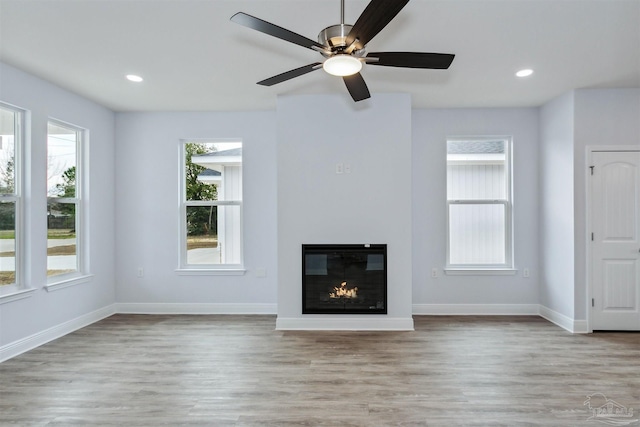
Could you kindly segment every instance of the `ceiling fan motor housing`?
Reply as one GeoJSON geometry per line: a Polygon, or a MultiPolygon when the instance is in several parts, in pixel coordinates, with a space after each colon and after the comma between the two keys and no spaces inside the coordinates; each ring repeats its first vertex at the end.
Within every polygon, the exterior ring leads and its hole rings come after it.
{"type": "MultiPolygon", "coordinates": [[[[340,53],[348,47],[345,41],[353,26],[344,24],[337,24],[326,28],[321,31],[318,36],[318,42],[326,46],[331,50],[333,54],[340,53]]],[[[354,56],[360,57],[364,55],[364,49],[353,51],[354,56]]],[[[323,56],[328,57],[333,56],[321,51],[323,56]]]]}

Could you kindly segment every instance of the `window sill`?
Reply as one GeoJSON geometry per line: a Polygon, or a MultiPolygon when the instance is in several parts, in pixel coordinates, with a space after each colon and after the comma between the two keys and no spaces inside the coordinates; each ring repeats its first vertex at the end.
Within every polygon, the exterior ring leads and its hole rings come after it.
{"type": "Polygon", "coordinates": [[[463,268],[445,268],[444,271],[446,275],[484,275],[488,276],[509,275],[515,275],[518,270],[516,269],[511,269],[507,268],[503,269],[499,268],[489,269],[483,269],[471,268],[467,269],[463,268]]]}
{"type": "Polygon", "coordinates": [[[89,282],[93,278],[93,274],[86,274],[86,275],[70,277],[71,278],[64,278],[61,280],[55,282],[49,283],[44,288],[49,292],[55,291],[80,284],[89,282]]]}
{"type": "Polygon", "coordinates": [[[240,276],[245,274],[246,270],[243,268],[230,268],[226,269],[222,268],[183,268],[175,270],[178,275],[187,276],[240,276]]]}
{"type": "Polygon", "coordinates": [[[31,297],[37,289],[35,288],[18,288],[14,285],[7,286],[3,286],[0,290],[0,304],[3,304],[31,297]]]}

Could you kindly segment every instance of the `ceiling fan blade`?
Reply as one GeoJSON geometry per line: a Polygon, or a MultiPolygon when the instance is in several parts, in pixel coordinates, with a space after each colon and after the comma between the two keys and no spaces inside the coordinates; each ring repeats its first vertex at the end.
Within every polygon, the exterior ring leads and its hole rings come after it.
{"type": "Polygon", "coordinates": [[[288,71],[264,80],[256,83],[265,86],[271,86],[305,74],[320,68],[321,64],[320,61],[316,63],[310,64],[299,68],[288,71]]]}
{"type": "Polygon", "coordinates": [[[231,17],[231,21],[266,34],[289,42],[304,47],[314,50],[319,48],[325,51],[326,47],[308,38],[263,20],[241,12],[239,12],[231,17]]]}
{"type": "Polygon", "coordinates": [[[353,26],[346,39],[346,46],[350,46],[357,38],[356,49],[361,49],[383,29],[402,9],[407,4],[409,0],[371,0],[353,26]]]}
{"type": "Polygon", "coordinates": [[[343,79],[348,90],[354,101],[357,102],[365,99],[370,98],[370,94],[366,84],[361,74],[357,73],[349,76],[344,76],[343,79]]]}
{"type": "Polygon", "coordinates": [[[455,56],[454,54],[430,53],[404,52],[379,52],[375,53],[368,53],[366,58],[378,58],[378,61],[367,62],[368,65],[374,65],[411,68],[434,69],[448,69],[452,62],[455,56]]]}

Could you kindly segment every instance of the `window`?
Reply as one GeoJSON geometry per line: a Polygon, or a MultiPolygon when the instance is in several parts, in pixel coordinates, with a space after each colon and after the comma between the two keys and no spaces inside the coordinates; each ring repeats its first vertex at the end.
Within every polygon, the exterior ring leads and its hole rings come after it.
{"type": "Polygon", "coordinates": [[[22,144],[24,112],[4,104],[0,103],[0,286],[19,284],[22,260],[21,253],[22,227],[20,227],[21,221],[21,193],[20,189],[21,163],[20,148],[22,144]]]}
{"type": "Polygon", "coordinates": [[[447,269],[459,269],[482,270],[513,269],[512,240],[510,138],[453,138],[447,140],[447,219],[448,231],[447,254],[447,269]]]}
{"type": "Polygon", "coordinates": [[[194,269],[240,269],[242,265],[241,225],[242,207],[242,144],[238,142],[214,142],[182,141],[181,226],[181,240],[180,263],[181,268],[194,269]]]}
{"type": "Polygon", "coordinates": [[[48,157],[47,174],[47,275],[49,279],[59,280],[56,276],[69,275],[83,271],[80,247],[82,236],[82,207],[81,200],[82,194],[81,181],[82,171],[80,159],[80,154],[84,136],[84,130],[56,121],[48,121],[47,153],[48,157]]]}

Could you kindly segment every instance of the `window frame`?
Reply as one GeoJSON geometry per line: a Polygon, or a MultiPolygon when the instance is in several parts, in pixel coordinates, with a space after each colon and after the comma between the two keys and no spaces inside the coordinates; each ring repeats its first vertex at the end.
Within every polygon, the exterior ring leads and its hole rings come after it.
{"type": "MultiPolygon", "coordinates": [[[[449,199],[447,187],[445,190],[446,202],[446,257],[445,274],[450,275],[489,275],[515,274],[513,235],[514,222],[513,211],[513,136],[498,135],[496,136],[451,136],[446,138],[446,143],[468,141],[479,142],[500,140],[504,141],[505,153],[505,168],[506,180],[505,199],[465,199],[461,200],[449,199]],[[450,217],[451,207],[455,205],[480,205],[478,204],[495,205],[503,206],[505,218],[504,230],[504,249],[505,263],[487,264],[472,263],[462,264],[452,264],[450,260],[451,248],[451,228],[450,217]]],[[[449,170],[448,160],[445,156],[445,170],[449,170]]],[[[447,174],[446,187],[449,185],[447,174]]],[[[446,156],[448,156],[447,150],[445,149],[446,156]]]]}
{"type": "Polygon", "coordinates": [[[5,193],[0,193],[0,201],[5,202],[14,203],[14,281],[13,283],[0,286],[0,303],[16,300],[30,295],[31,289],[28,289],[24,280],[25,274],[25,261],[24,240],[25,236],[24,229],[24,210],[23,206],[24,202],[23,191],[24,165],[24,148],[27,137],[27,129],[28,111],[13,105],[0,101],[0,108],[10,111],[14,113],[14,150],[13,157],[14,171],[13,175],[14,183],[14,189],[13,194],[5,193]]]}
{"type": "MultiPolygon", "coordinates": [[[[179,211],[179,234],[178,267],[175,271],[181,275],[243,275],[246,271],[244,265],[244,240],[243,209],[243,196],[244,190],[241,186],[240,200],[186,200],[186,152],[185,147],[187,143],[215,144],[234,143],[241,143],[244,151],[244,142],[238,138],[215,139],[211,138],[190,138],[179,140],[179,193],[178,197],[179,211]],[[239,219],[240,263],[232,264],[187,264],[187,207],[239,206],[239,219]]],[[[244,179],[244,160],[242,164],[241,174],[244,179]]]]}
{"type": "MultiPolygon", "coordinates": [[[[87,162],[85,155],[89,139],[89,130],[80,126],[54,118],[49,117],[47,121],[47,160],[49,156],[49,135],[48,128],[50,124],[76,132],[75,151],[75,197],[52,197],[47,194],[47,210],[49,203],[74,204],[75,208],[76,252],[76,270],[71,272],[58,274],[53,276],[47,276],[45,288],[49,291],[60,289],[78,284],[87,282],[90,277],[88,257],[86,250],[88,246],[88,228],[86,222],[86,201],[88,197],[85,173],[87,162]]],[[[48,254],[46,270],[48,271],[48,254]]],[[[48,242],[48,237],[44,240],[48,242]]]]}

